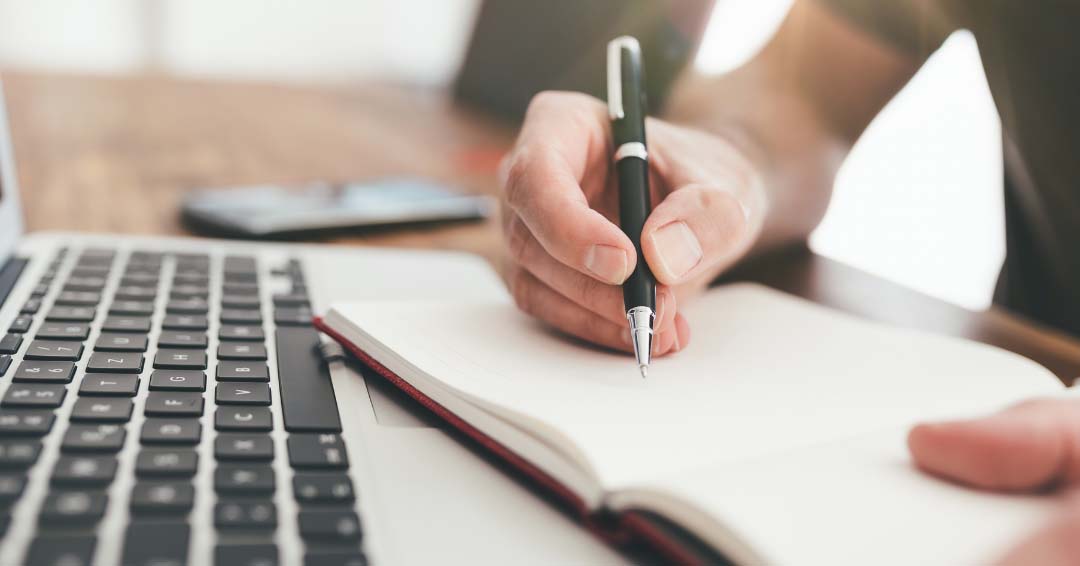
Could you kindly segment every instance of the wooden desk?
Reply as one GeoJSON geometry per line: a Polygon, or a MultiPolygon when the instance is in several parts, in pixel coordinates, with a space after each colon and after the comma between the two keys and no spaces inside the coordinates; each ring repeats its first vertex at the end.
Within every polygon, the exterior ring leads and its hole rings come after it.
{"type": "MultiPolygon", "coordinates": [[[[185,191],[191,187],[270,182],[286,183],[313,180],[345,180],[411,173],[448,182],[470,190],[494,194],[497,189],[490,167],[470,165],[469,155],[498,153],[511,143],[514,132],[449,103],[443,95],[375,85],[329,88],[305,88],[255,84],[183,81],[164,78],[110,78],[9,73],[4,76],[29,230],[54,229],[128,233],[185,234],[176,210],[185,191]]],[[[755,280],[830,306],[886,322],[974,339],[1010,349],[1045,364],[1067,383],[1080,375],[1080,342],[1021,320],[996,309],[980,313],[963,310],[800,249],[752,262],[730,277],[755,280]]],[[[478,253],[498,265],[500,248],[495,222],[334,239],[327,242],[459,249],[478,253]]]]}

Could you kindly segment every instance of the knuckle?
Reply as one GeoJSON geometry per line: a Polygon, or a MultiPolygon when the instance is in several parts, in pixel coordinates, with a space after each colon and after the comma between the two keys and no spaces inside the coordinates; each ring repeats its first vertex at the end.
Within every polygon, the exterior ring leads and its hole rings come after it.
{"type": "Polygon", "coordinates": [[[529,235],[526,228],[520,218],[515,215],[509,222],[506,235],[508,251],[511,258],[518,263],[523,263],[526,259],[529,242],[529,235]]]}
{"type": "Polygon", "coordinates": [[[533,314],[533,305],[531,287],[528,274],[522,269],[515,268],[511,270],[508,278],[511,295],[518,309],[528,314],[533,314]]]}
{"type": "Polygon", "coordinates": [[[525,202],[529,191],[528,180],[531,162],[527,151],[521,150],[514,158],[506,169],[506,181],[504,187],[504,197],[507,204],[513,209],[518,210],[525,202]]]}

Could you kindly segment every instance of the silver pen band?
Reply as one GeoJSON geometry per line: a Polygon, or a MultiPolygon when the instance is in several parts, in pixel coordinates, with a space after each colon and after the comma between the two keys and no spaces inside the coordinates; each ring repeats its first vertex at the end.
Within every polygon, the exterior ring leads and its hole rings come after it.
{"type": "Polygon", "coordinates": [[[614,161],[618,162],[625,158],[634,157],[638,158],[644,161],[648,161],[648,153],[645,145],[640,142],[627,142],[618,147],[614,154],[614,161]]]}

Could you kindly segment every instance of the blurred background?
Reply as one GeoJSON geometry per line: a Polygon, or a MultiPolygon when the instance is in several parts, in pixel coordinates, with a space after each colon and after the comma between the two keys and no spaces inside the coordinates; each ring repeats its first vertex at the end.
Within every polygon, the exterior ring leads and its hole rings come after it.
{"type": "MultiPolygon", "coordinates": [[[[99,74],[165,74],[201,78],[314,84],[385,80],[438,88],[450,86],[464,59],[481,0],[307,0],[303,2],[255,0],[0,0],[0,68],[99,74]]],[[[974,39],[967,33],[956,33],[870,127],[843,168],[827,218],[811,239],[815,251],[967,308],[987,307],[1004,253],[1000,125],[984,79],[974,39]]],[[[790,0],[717,0],[692,67],[703,73],[723,73],[752,56],[785,16],[790,0]]]]}

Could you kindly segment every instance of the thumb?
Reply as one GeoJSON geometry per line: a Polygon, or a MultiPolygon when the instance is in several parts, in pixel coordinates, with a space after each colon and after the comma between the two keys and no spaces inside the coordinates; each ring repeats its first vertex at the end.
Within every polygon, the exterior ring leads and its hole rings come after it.
{"type": "Polygon", "coordinates": [[[997,563],[1005,565],[1074,566],[1080,563],[1080,514],[1080,506],[1075,501],[1068,510],[1049,525],[1037,532],[1012,550],[997,563]]]}
{"type": "Polygon", "coordinates": [[[747,210],[732,194],[716,187],[695,184],[686,186],[670,193],[653,211],[644,225],[642,235],[642,252],[657,279],[664,284],[673,285],[684,282],[736,258],[750,248],[751,242],[750,225],[747,210]]]}
{"type": "Polygon", "coordinates": [[[1021,403],[989,416],[977,419],[918,425],[909,433],[908,446],[918,466],[936,475],[978,487],[1003,490],[1033,490],[1080,482],[1080,399],[1041,399],[1021,403]]]}

